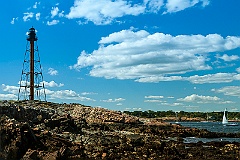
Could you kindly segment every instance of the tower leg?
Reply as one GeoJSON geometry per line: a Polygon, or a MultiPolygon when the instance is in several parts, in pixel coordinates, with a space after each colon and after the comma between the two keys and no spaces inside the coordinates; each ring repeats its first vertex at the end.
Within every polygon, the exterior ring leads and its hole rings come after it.
{"type": "Polygon", "coordinates": [[[29,100],[34,100],[34,41],[30,41],[30,91],[29,100]]]}

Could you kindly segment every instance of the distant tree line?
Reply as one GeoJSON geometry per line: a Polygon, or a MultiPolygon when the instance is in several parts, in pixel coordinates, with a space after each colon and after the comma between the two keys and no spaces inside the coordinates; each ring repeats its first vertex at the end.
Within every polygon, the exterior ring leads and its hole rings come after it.
{"type": "MultiPolygon", "coordinates": [[[[124,113],[142,118],[153,118],[170,117],[176,117],[176,113],[178,118],[184,117],[191,118],[202,118],[206,120],[209,119],[207,120],[217,121],[221,121],[223,116],[223,112],[184,112],[186,111],[175,112],[171,110],[167,111],[155,111],[149,110],[147,111],[124,111],[124,113]]],[[[228,119],[231,120],[240,120],[240,112],[228,112],[228,119]]]]}

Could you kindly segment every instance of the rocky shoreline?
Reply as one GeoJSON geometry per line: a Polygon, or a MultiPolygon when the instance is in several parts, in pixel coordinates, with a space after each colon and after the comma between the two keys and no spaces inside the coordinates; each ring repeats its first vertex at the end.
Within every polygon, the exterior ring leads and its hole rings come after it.
{"type": "Polygon", "coordinates": [[[207,138],[230,137],[240,138],[240,134],[213,133],[206,130],[201,130],[193,128],[186,128],[176,124],[172,124],[152,119],[143,119],[125,114],[121,112],[113,111],[101,108],[95,108],[78,104],[61,104],[48,102],[30,101],[1,101],[0,106],[0,159],[7,159],[11,160],[18,159],[50,160],[70,159],[72,160],[83,159],[164,159],[168,160],[175,159],[219,159],[217,160],[228,159],[234,160],[240,159],[240,145],[236,142],[211,142],[205,143],[201,142],[195,143],[184,143],[182,138],[189,137],[203,137],[207,138]]]}

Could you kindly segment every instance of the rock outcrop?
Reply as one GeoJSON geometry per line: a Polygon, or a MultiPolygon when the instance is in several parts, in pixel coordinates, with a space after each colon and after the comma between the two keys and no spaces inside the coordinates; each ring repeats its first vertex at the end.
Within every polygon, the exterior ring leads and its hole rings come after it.
{"type": "Polygon", "coordinates": [[[213,133],[206,130],[200,130],[192,128],[186,128],[179,125],[167,123],[151,119],[140,119],[136,117],[124,114],[120,112],[99,108],[95,108],[78,104],[60,104],[47,102],[29,101],[13,102],[15,101],[1,101],[0,106],[0,159],[10,159],[8,160],[21,159],[25,160],[30,159],[38,160],[83,159],[170,159],[227,159],[240,159],[240,150],[239,143],[221,142],[214,142],[204,143],[200,142],[193,144],[187,144],[182,142],[184,137],[239,137],[239,134],[235,134],[213,133]]]}

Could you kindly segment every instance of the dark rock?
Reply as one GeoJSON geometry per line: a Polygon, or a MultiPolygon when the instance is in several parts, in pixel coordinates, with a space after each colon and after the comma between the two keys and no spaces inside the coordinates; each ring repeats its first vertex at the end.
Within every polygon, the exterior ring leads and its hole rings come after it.
{"type": "Polygon", "coordinates": [[[214,133],[206,130],[202,130],[191,128],[186,128],[179,125],[170,124],[151,119],[141,119],[141,121],[136,117],[127,115],[122,113],[99,108],[94,108],[77,104],[60,104],[47,102],[31,101],[23,101],[17,102],[1,101],[0,106],[0,159],[41,159],[46,160],[50,159],[54,160],[67,159],[171,159],[210,159],[214,160],[229,159],[240,159],[239,143],[219,142],[210,142],[206,143],[200,142],[193,144],[183,144],[183,137],[204,137],[208,138],[227,137],[239,137],[239,134],[234,134],[214,133]]]}
{"type": "Polygon", "coordinates": [[[29,149],[25,154],[22,159],[23,160],[40,160],[38,152],[35,150],[33,150],[29,149]]]}

